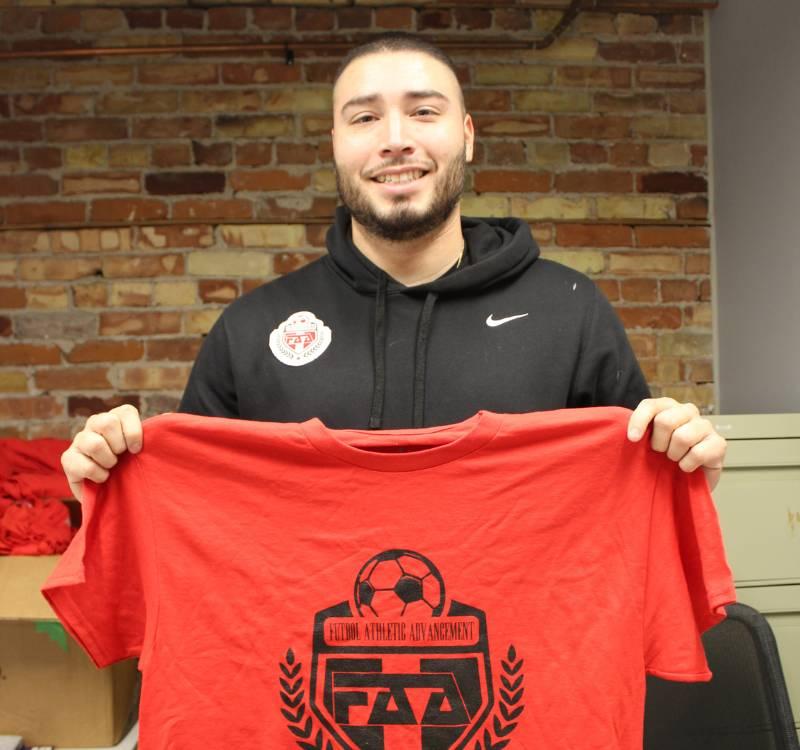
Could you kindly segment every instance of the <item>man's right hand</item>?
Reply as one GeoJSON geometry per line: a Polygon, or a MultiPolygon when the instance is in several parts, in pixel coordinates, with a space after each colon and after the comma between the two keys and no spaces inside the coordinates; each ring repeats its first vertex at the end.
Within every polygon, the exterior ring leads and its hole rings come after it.
{"type": "Polygon", "coordinates": [[[141,450],[143,437],[142,424],[138,410],[134,406],[126,404],[89,417],[81,431],[77,433],[68,449],[62,454],[61,462],[72,492],[76,499],[81,500],[83,480],[89,479],[97,483],[105,482],[108,478],[110,469],[114,467],[118,461],[117,456],[128,450],[135,454],[141,450]]]}

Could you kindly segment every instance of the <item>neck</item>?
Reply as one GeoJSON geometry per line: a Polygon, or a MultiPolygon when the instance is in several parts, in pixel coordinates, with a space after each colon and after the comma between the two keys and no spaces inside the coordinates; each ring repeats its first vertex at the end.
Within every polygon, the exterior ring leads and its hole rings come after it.
{"type": "Polygon", "coordinates": [[[413,286],[432,281],[444,274],[460,259],[465,244],[461,229],[460,212],[457,207],[444,224],[432,232],[415,240],[395,242],[379,237],[369,232],[353,218],[352,223],[353,242],[368,259],[392,278],[406,286],[413,286]]]}

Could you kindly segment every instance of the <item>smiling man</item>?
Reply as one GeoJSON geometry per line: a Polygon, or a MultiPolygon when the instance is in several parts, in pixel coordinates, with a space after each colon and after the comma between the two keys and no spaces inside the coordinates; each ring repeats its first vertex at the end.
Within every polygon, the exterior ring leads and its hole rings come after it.
{"type": "MultiPolygon", "coordinates": [[[[633,409],[627,436],[638,441],[653,422],[651,444],[689,472],[703,466],[712,487],[717,483],[726,445],[694,405],[652,398],[618,318],[590,278],[542,257],[526,223],[516,219],[473,219],[460,216],[466,164],[473,159],[474,131],[452,63],[443,52],[426,41],[410,35],[391,33],[352,50],[341,63],[333,90],[333,151],[341,205],[327,237],[328,255],[303,268],[264,285],[231,304],[207,336],[192,372],[179,410],[190,413],[244,419],[295,422],[317,417],[333,428],[395,428],[443,425],[466,419],[480,410],[515,413],[586,406],[620,405],[633,409]]],[[[80,496],[82,479],[104,482],[120,453],[142,449],[141,421],[134,407],[124,406],[89,418],[62,460],[75,495],[80,496]]]]}

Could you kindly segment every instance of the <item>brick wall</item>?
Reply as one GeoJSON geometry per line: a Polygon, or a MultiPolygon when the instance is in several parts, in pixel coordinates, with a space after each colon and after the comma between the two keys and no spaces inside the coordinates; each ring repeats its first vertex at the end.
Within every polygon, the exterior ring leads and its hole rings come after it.
{"type": "MultiPolygon", "coordinates": [[[[149,415],[174,408],[202,337],[228,301],[270,278],[296,268],[324,251],[324,233],[336,203],[330,141],[330,81],[338,59],[333,53],[297,50],[294,66],[285,65],[282,54],[138,55],[75,60],[34,58],[0,61],[0,435],[69,436],[89,413],[130,401],[149,415]]],[[[519,216],[529,221],[545,254],[593,276],[620,313],[654,391],[710,407],[713,400],[703,15],[583,13],[557,44],[543,51],[453,51],[477,128],[478,144],[463,205],[466,215],[519,216]]],[[[441,40],[485,37],[528,38],[552,27],[561,13],[527,8],[396,7],[374,0],[376,7],[314,7],[310,5],[209,8],[126,3],[126,7],[0,7],[0,49],[23,50],[76,46],[117,47],[340,37],[387,29],[418,30],[441,40]]]]}

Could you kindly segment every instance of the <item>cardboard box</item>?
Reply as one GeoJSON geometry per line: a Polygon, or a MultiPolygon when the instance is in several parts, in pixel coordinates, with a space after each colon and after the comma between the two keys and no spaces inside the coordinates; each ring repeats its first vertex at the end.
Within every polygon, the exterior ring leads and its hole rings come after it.
{"type": "Polygon", "coordinates": [[[108,747],[117,744],[130,724],[138,676],[136,660],[130,659],[101,670],[96,668],[81,648],[64,630],[39,590],[58,561],[59,556],[0,556],[0,734],[17,734],[23,737],[27,745],[86,747],[108,747]]]}

